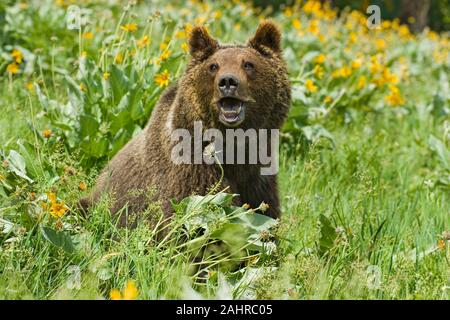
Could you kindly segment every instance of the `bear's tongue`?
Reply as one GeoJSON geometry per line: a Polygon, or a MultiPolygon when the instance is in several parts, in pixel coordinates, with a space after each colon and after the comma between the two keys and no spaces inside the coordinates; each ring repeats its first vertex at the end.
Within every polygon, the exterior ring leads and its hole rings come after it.
{"type": "Polygon", "coordinates": [[[223,115],[226,120],[232,122],[238,119],[240,113],[242,108],[242,101],[238,99],[232,98],[222,98],[220,102],[221,110],[223,115]]]}

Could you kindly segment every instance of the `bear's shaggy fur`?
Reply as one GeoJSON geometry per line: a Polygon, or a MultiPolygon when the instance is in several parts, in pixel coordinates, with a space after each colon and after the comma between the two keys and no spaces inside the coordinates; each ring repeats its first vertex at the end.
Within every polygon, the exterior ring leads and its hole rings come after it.
{"type": "MultiPolygon", "coordinates": [[[[246,106],[245,119],[237,127],[244,129],[280,129],[288,113],[290,102],[290,87],[280,45],[281,33],[274,23],[267,21],[261,23],[256,32],[246,45],[222,45],[212,38],[204,27],[198,26],[192,29],[189,39],[190,52],[192,57],[182,78],[163,93],[147,125],[140,134],[127,143],[124,147],[108,164],[99,177],[96,186],[90,195],[80,201],[80,206],[85,210],[105,192],[111,195],[115,202],[111,210],[114,214],[127,205],[128,214],[142,212],[147,208],[149,201],[160,200],[167,217],[172,214],[170,200],[174,198],[178,200],[193,194],[204,194],[221,179],[220,169],[218,165],[198,164],[175,164],[171,159],[171,153],[176,141],[171,141],[171,132],[175,129],[184,128],[193,133],[194,121],[202,121],[203,129],[216,128],[223,131],[228,126],[219,120],[217,101],[220,91],[217,87],[220,76],[224,72],[234,74],[240,81],[238,94],[245,98],[249,98],[246,106]],[[148,192],[134,192],[138,190],[145,191],[153,188],[154,192],[152,199],[148,198],[148,192]]],[[[238,203],[242,204],[247,203],[252,207],[258,207],[263,200],[270,208],[264,213],[275,218],[280,216],[276,175],[260,175],[260,164],[224,165],[223,187],[230,186],[229,192],[239,194],[238,203]]],[[[126,225],[125,217],[121,217],[121,224],[126,225]]]]}

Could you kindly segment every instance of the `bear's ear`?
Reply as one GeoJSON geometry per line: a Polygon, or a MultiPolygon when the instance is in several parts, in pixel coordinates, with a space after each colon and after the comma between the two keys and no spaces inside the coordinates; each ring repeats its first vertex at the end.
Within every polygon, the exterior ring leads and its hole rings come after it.
{"type": "Polygon", "coordinates": [[[191,31],[189,37],[189,42],[188,40],[189,46],[190,54],[194,57],[202,60],[213,54],[217,50],[219,46],[218,41],[210,37],[206,28],[202,26],[195,26],[191,31]]]}
{"type": "Polygon", "coordinates": [[[275,23],[267,20],[260,23],[254,36],[248,41],[248,45],[259,51],[263,54],[268,54],[266,47],[271,50],[275,53],[281,53],[281,33],[279,29],[275,23]]]}

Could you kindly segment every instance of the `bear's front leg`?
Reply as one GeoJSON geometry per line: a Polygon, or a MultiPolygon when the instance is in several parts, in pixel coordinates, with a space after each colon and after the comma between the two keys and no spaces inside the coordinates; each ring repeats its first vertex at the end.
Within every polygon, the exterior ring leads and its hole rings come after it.
{"type": "Polygon", "coordinates": [[[277,175],[260,175],[258,174],[251,177],[247,177],[245,181],[241,181],[235,185],[236,190],[232,190],[239,194],[242,204],[247,203],[253,208],[256,208],[260,206],[262,202],[266,203],[269,207],[262,213],[273,218],[280,218],[280,213],[277,182],[277,175]]]}

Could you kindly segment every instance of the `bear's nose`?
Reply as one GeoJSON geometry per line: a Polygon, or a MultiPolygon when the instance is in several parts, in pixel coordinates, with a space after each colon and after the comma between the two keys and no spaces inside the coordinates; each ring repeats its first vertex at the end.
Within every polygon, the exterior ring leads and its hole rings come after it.
{"type": "Polygon", "coordinates": [[[224,96],[229,96],[234,95],[237,89],[239,84],[239,80],[235,77],[232,75],[227,74],[221,77],[218,84],[219,89],[224,96]]]}

